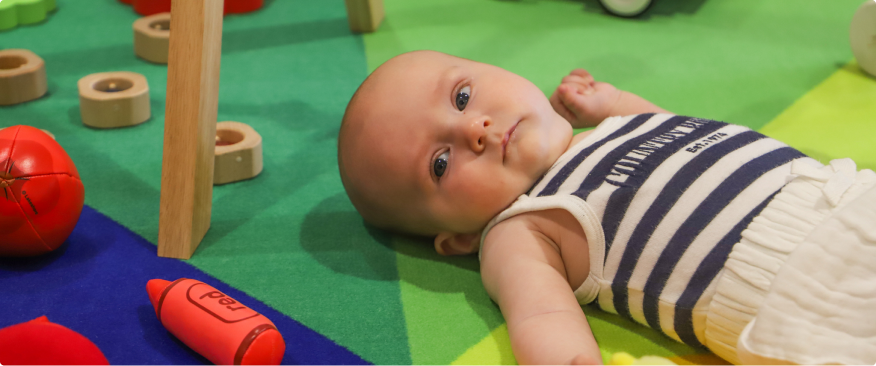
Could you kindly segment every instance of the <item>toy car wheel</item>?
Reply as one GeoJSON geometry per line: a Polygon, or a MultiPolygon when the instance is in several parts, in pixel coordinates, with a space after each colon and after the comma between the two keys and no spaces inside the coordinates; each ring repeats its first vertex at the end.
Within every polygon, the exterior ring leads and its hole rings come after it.
{"type": "Polygon", "coordinates": [[[622,17],[635,17],[645,12],[650,7],[654,0],[599,0],[600,3],[605,10],[614,15],[622,17]]]}

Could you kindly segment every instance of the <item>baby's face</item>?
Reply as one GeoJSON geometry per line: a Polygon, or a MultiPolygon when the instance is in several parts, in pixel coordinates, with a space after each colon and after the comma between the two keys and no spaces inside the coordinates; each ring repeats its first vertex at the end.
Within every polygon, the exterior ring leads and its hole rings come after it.
{"type": "Polygon", "coordinates": [[[372,201],[395,213],[376,218],[391,227],[418,234],[433,235],[444,232],[460,234],[477,233],[494,217],[534,184],[568,147],[572,137],[571,125],[554,111],[545,95],[528,80],[500,68],[435,52],[422,51],[402,55],[391,60],[376,70],[349,111],[350,137],[341,139],[341,169],[352,200],[367,219],[368,215],[358,202],[372,201]]]}

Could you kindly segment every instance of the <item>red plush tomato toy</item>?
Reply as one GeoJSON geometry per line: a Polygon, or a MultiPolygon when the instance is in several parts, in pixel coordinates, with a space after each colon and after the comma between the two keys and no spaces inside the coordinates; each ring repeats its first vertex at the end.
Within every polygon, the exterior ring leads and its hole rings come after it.
{"type": "Polygon", "coordinates": [[[89,339],[77,332],[58,324],[50,322],[46,316],[42,316],[37,319],[0,329],[0,363],[8,365],[109,365],[108,361],[98,347],[89,339]]]}
{"type": "Polygon", "coordinates": [[[84,204],[84,188],[73,162],[61,146],[50,136],[37,128],[21,125],[0,129],[0,214],[0,256],[33,256],[49,252],[59,247],[74,229],[84,204]]]}

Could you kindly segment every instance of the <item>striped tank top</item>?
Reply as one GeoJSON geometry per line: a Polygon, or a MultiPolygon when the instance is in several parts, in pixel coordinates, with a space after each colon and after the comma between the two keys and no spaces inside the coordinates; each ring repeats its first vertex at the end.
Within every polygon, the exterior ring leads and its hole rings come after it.
{"type": "Polygon", "coordinates": [[[547,173],[525,194],[489,223],[482,236],[496,223],[520,213],[555,208],[567,209],[581,223],[588,240],[591,266],[589,278],[575,293],[581,305],[595,301],[603,310],[629,318],[692,346],[703,347],[705,318],[718,276],[734,244],[740,240],[742,231],[789,180],[791,161],[807,158],[801,152],[746,127],[709,120],[663,114],[643,114],[606,119],[588,136],[564,153],[547,173]]]}

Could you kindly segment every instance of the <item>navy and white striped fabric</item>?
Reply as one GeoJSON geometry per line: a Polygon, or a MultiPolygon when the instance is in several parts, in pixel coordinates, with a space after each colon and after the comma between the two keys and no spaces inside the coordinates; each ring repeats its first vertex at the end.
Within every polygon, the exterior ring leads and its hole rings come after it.
{"type": "Polygon", "coordinates": [[[766,204],[788,181],[791,161],[806,157],[797,150],[745,127],[714,121],[680,116],[644,114],[606,120],[593,133],[564,154],[547,174],[526,194],[533,198],[555,195],[573,195],[581,198],[591,207],[600,220],[605,239],[605,260],[599,285],[598,304],[602,309],[633,319],[690,345],[702,347],[702,341],[694,330],[694,322],[704,324],[706,307],[714,292],[714,281],[741,233],[766,204]]]}

